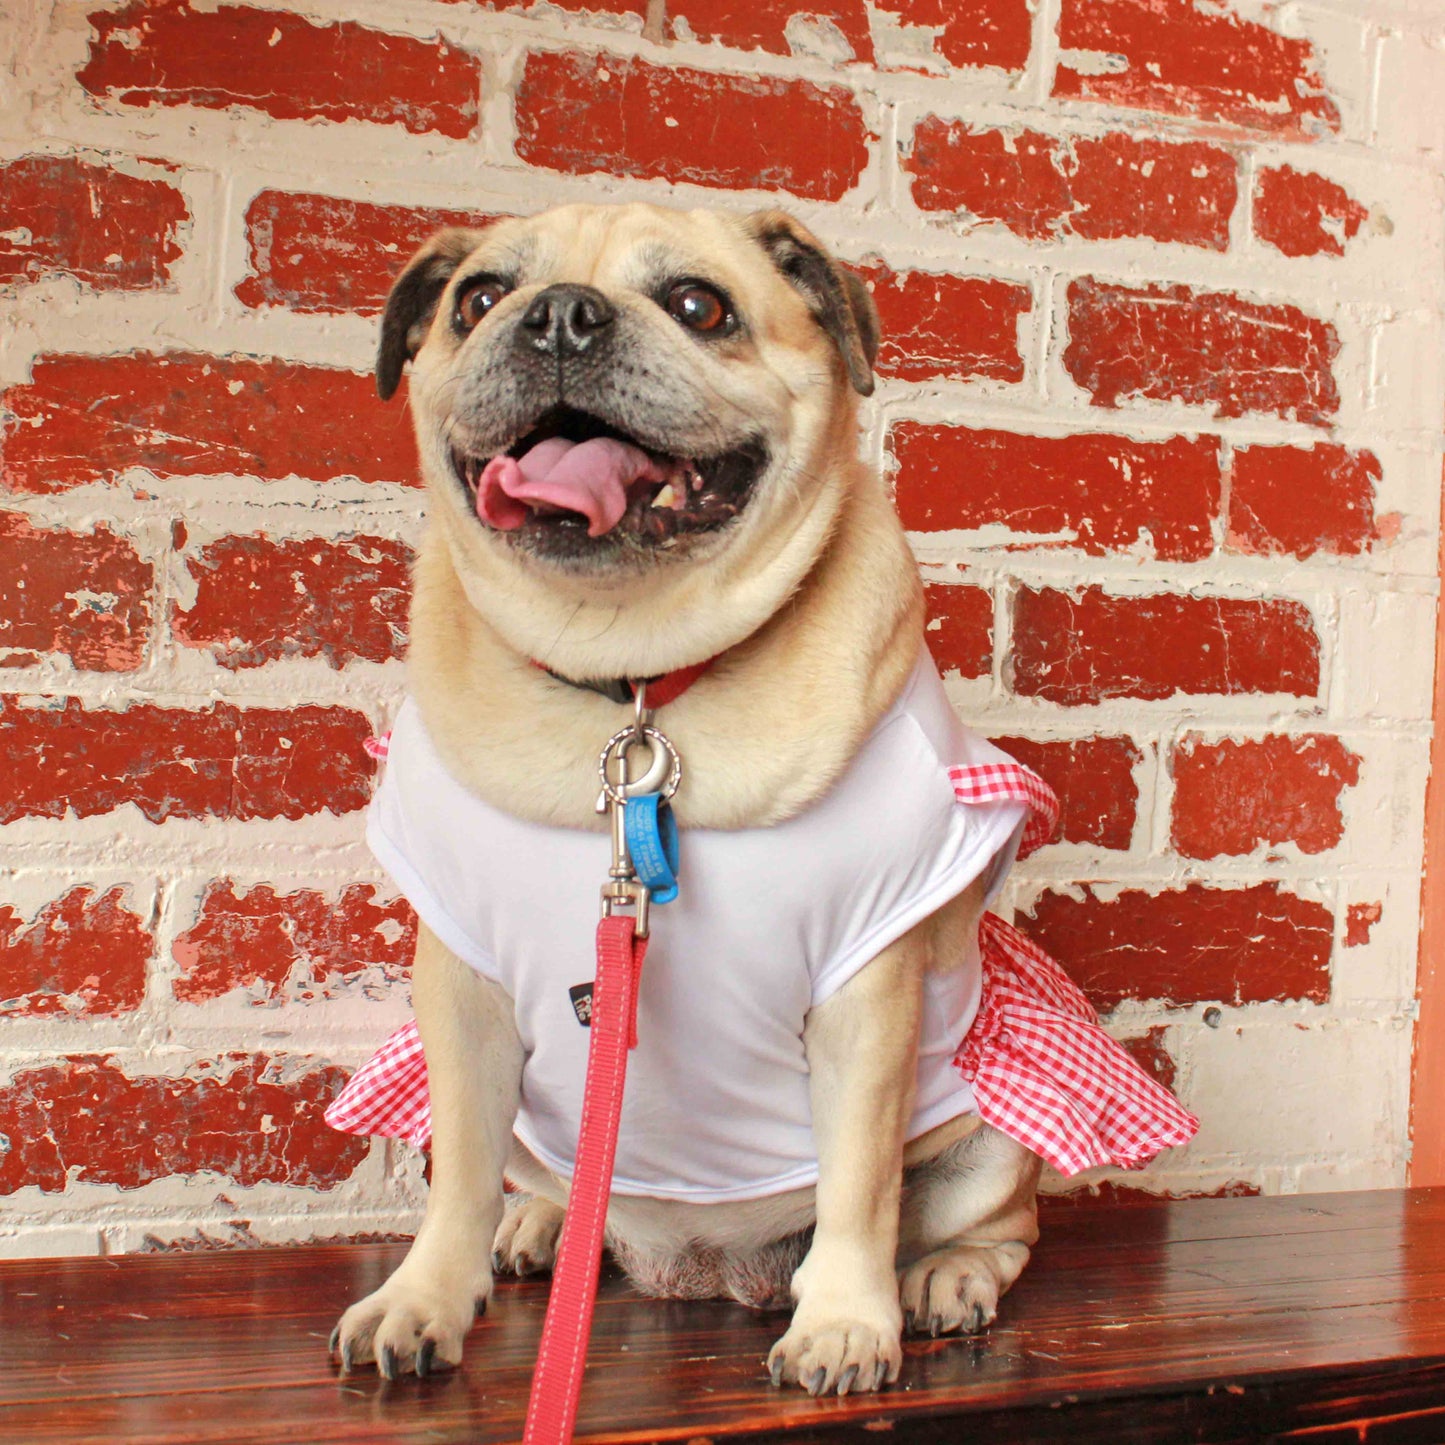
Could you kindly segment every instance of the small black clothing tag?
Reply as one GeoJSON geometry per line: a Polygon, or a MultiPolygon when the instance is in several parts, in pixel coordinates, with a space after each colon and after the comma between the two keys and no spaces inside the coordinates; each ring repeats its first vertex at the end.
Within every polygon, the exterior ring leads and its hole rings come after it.
{"type": "Polygon", "coordinates": [[[569,996],[579,1023],[585,1027],[590,1027],[592,1012],[593,982],[569,987],[569,996]]]}

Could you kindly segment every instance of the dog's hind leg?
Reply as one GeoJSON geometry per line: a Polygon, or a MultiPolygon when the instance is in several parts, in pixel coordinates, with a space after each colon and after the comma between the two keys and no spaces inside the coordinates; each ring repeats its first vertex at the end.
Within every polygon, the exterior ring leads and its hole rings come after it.
{"type": "Polygon", "coordinates": [[[900,1296],[906,1328],[919,1333],[976,1332],[995,1318],[999,1300],[1023,1270],[1038,1235],[1035,1192],[1041,1166],[1038,1157],[1018,1142],[982,1123],[968,1136],[905,1173],[899,1236],[900,1296]]]}
{"type": "Polygon", "coordinates": [[[465,1336],[476,1315],[484,1310],[492,1288],[491,1251],[503,1210],[503,1169],[508,1157],[520,1090],[524,1052],[515,1027],[513,1003],[504,990],[462,963],[423,925],[420,930],[412,980],[413,1002],[426,1056],[432,1120],[432,1174],[424,1222],[405,1260],[381,1288],[346,1311],[332,1338],[344,1368],[373,1360],[386,1379],[411,1370],[422,1376],[439,1366],[459,1364],[465,1336]]]}

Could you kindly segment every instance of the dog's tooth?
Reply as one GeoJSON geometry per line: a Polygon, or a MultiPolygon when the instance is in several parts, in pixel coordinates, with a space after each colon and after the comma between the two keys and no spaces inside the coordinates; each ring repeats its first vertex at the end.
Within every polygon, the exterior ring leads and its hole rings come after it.
{"type": "Polygon", "coordinates": [[[678,496],[672,484],[668,483],[663,485],[653,498],[651,504],[652,508],[671,509],[678,505],[678,496]]]}

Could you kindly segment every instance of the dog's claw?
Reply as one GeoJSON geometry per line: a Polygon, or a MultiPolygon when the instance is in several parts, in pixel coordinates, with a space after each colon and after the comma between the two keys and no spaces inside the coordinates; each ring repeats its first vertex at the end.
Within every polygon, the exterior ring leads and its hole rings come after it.
{"type": "Polygon", "coordinates": [[[807,1392],[811,1397],[816,1397],[821,1393],[827,1377],[827,1367],[819,1366],[814,1372],[807,1385],[807,1392]]]}
{"type": "Polygon", "coordinates": [[[930,1317],[929,1324],[929,1332],[931,1337],[938,1338],[942,1329],[942,1321],[941,1316],[935,1314],[930,1317]]]}
{"type": "Polygon", "coordinates": [[[395,1380],[397,1375],[397,1358],[394,1350],[389,1344],[382,1348],[378,1362],[379,1372],[383,1378],[389,1381],[395,1380]]]}
{"type": "Polygon", "coordinates": [[[856,1363],[848,1367],[840,1378],[837,1387],[838,1396],[847,1396],[859,1372],[859,1367],[856,1363]]]}
{"type": "Polygon", "coordinates": [[[339,1322],[333,1329],[329,1337],[327,1349],[328,1357],[334,1357],[336,1353],[340,1337],[341,1329],[339,1322]]]}
{"type": "Polygon", "coordinates": [[[474,1299],[474,1313],[473,1317],[474,1321],[480,1318],[486,1314],[488,1306],[488,1296],[481,1296],[474,1299]]]}
{"type": "Polygon", "coordinates": [[[415,1372],[418,1377],[425,1378],[430,1374],[436,1349],[436,1341],[430,1337],[424,1337],[418,1350],[415,1362],[415,1372]]]}
{"type": "Polygon", "coordinates": [[[493,1250],[491,1257],[491,1263],[494,1274],[498,1274],[502,1272],[504,1268],[504,1260],[500,1250],[493,1250]]]}
{"type": "Polygon", "coordinates": [[[904,1311],[903,1326],[904,1333],[911,1333],[914,1329],[914,1312],[910,1309],[904,1311]]]}
{"type": "Polygon", "coordinates": [[[981,1304],[975,1304],[973,1311],[970,1333],[976,1334],[982,1331],[987,1323],[984,1309],[981,1304]]]}
{"type": "Polygon", "coordinates": [[[887,1361],[880,1360],[876,1366],[873,1387],[874,1392],[877,1392],[883,1385],[888,1370],[887,1361]]]}
{"type": "Polygon", "coordinates": [[[771,1384],[776,1387],[781,1386],[784,1364],[781,1355],[775,1357],[769,1364],[769,1373],[771,1384]]]}
{"type": "Polygon", "coordinates": [[[340,1353],[341,1374],[345,1375],[351,1373],[353,1361],[351,1342],[342,1342],[340,1353]]]}

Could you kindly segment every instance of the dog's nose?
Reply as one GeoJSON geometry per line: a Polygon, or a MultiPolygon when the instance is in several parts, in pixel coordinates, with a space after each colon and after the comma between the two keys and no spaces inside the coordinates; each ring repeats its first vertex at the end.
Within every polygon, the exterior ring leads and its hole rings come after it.
{"type": "Polygon", "coordinates": [[[556,284],[546,288],[535,297],[520,321],[523,343],[541,352],[561,356],[584,354],[604,337],[616,318],[615,308],[597,288],[579,284],[556,284]]]}

